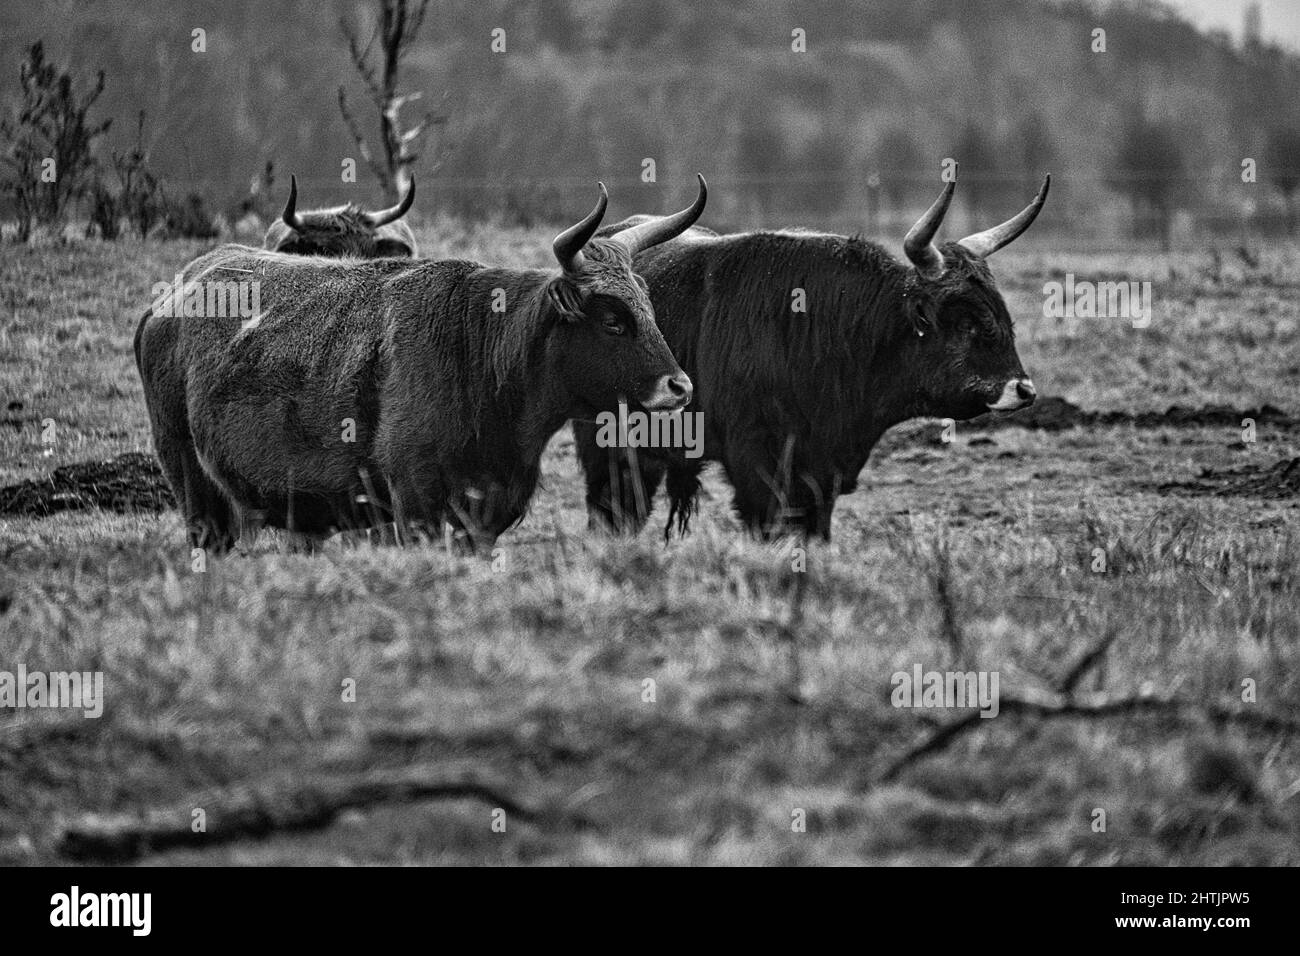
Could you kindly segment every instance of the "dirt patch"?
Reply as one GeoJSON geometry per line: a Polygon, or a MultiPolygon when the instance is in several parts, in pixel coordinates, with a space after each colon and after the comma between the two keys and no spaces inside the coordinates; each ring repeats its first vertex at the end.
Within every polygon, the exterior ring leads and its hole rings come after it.
{"type": "Polygon", "coordinates": [[[1155,489],[1162,494],[1250,497],[1273,500],[1300,497],[1300,458],[1279,460],[1270,466],[1249,464],[1229,469],[1204,469],[1196,479],[1190,481],[1163,483],[1155,489]]]}
{"type": "MultiPolygon", "coordinates": [[[[50,476],[0,488],[0,514],[46,516],[69,510],[93,508],[117,512],[159,512],[175,508],[176,502],[156,460],[150,455],[133,451],[105,461],[75,463],[57,468],[50,476]]],[[[962,424],[964,429],[994,431],[1012,428],[1059,432],[1071,428],[1131,426],[1138,428],[1177,427],[1181,428],[1216,427],[1240,428],[1243,419],[1252,418],[1256,424],[1285,429],[1300,429],[1300,420],[1269,404],[1253,410],[1214,405],[1201,407],[1172,406],[1164,412],[1099,412],[1085,410],[1063,398],[1047,396],[1026,409],[1010,414],[985,414],[962,424]]],[[[1155,489],[1164,494],[1222,494],[1268,498],[1290,498],[1300,492],[1300,459],[1265,467],[1249,465],[1224,472],[1205,471],[1194,481],[1162,484],[1155,489]]],[[[915,427],[895,433],[891,440],[901,446],[917,442],[930,444],[938,440],[931,426],[915,427]]],[[[887,438],[881,453],[892,453],[887,438]]],[[[990,443],[989,439],[975,439],[972,444],[990,443]]]]}
{"type": "Polygon", "coordinates": [[[44,517],[63,511],[93,508],[121,513],[134,512],[158,512],[175,508],[175,500],[156,460],[149,454],[132,452],[104,461],[75,463],[57,468],[48,477],[26,481],[0,489],[0,514],[44,517]]]}
{"type": "Polygon", "coordinates": [[[965,423],[962,427],[983,430],[995,430],[1016,427],[1034,430],[1057,431],[1075,427],[1094,427],[1131,426],[1139,428],[1182,427],[1242,427],[1242,419],[1251,418],[1258,425],[1268,425],[1281,428],[1300,428],[1300,420],[1272,405],[1265,405],[1256,409],[1237,409],[1222,404],[1196,408],[1178,405],[1170,406],[1165,412],[1098,412],[1085,410],[1063,398],[1047,396],[1039,399],[1030,407],[1010,414],[988,413],[965,423]]]}

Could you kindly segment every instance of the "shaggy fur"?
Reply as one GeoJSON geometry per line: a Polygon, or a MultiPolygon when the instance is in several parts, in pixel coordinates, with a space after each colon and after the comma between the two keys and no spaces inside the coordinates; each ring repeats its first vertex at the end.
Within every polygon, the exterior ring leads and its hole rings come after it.
{"type": "Polygon", "coordinates": [[[595,446],[595,425],[575,421],[574,430],[588,485],[587,500],[592,522],[624,530],[637,530],[648,516],[637,502],[650,501],[666,473],[670,503],[669,526],[685,532],[699,489],[699,474],[706,460],[720,461],[735,490],[735,510],[752,531],[766,535],[791,531],[828,537],[835,498],[853,489],[873,447],[888,427],[917,415],[965,419],[984,412],[1009,379],[1025,376],[1014,346],[1011,319],[985,263],[955,243],[943,247],[946,272],[930,281],[877,245],[860,239],[808,232],[761,232],[721,236],[695,226],[673,241],[637,256],[637,270],[648,281],[657,319],[672,350],[697,387],[691,411],[704,413],[704,457],[689,460],[678,450],[639,449],[635,470],[622,455],[595,446]],[[807,313],[791,310],[796,288],[805,292],[807,313]]]}
{"type": "Polygon", "coordinates": [[[224,550],[232,544],[243,519],[320,537],[335,530],[397,522],[399,532],[414,525],[437,533],[445,521],[483,546],[522,517],[536,485],[543,446],[568,417],[617,401],[619,394],[647,401],[664,377],[681,375],[654,321],[648,298],[631,273],[631,256],[621,244],[598,239],[588,243],[581,275],[489,268],[473,262],[306,258],[225,245],[189,264],[184,281],[259,281],[262,318],[246,326],[237,318],[175,318],[145,313],[134,343],[159,458],[190,522],[192,545],[224,550]],[[607,331],[615,318],[627,328],[622,335],[607,331]]]}

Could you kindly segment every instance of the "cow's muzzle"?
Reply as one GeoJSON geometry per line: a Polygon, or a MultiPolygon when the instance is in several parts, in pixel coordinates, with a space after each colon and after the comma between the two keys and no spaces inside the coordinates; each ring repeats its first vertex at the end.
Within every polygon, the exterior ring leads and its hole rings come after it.
{"type": "Polygon", "coordinates": [[[1036,389],[1031,379],[1027,378],[1014,378],[1006,382],[998,399],[987,406],[991,411],[1013,411],[1027,407],[1033,403],[1036,397],[1036,389]]]}
{"type": "Polygon", "coordinates": [[[660,376],[652,393],[641,402],[647,411],[674,411],[689,405],[693,395],[693,385],[689,377],[682,371],[671,375],[660,376]]]}

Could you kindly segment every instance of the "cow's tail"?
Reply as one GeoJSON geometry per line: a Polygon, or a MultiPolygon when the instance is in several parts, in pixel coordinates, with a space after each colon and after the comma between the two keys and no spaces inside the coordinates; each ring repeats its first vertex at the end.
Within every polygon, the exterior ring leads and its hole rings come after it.
{"type": "Polygon", "coordinates": [[[670,504],[668,516],[664,531],[665,542],[670,540],[675,524],[678,536],[684,536],[688,533],[690,520],[695,512],[698,495],[701,488],[698,470],[669,468],[666,480],[666,490],[670,504]]]}

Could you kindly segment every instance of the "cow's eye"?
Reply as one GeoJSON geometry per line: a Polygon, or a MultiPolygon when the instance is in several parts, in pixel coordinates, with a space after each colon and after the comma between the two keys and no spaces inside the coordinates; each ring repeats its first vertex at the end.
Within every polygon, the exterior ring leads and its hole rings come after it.
{"type": "Polygon", "coordinates": [[[602,321],[602,326],[605,331],[613,335],[622,335],[625,331],[625,326],[620,320],[612,316],[605,316],[602,321]]]}

